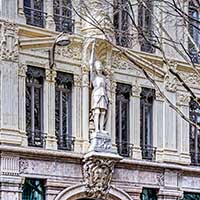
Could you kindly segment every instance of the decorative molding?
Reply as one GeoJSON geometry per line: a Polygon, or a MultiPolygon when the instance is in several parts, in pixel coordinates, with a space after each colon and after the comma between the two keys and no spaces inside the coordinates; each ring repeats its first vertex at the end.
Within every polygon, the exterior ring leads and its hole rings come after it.
{"type": "Polygon", "coordinates": [[[26,77],[27,67],[27,65],[23,63],[20,63],[19,66],[18,71],[18,75],[21,77],[26,77]]]}
{"type": "Polygon", "coordinates": [[[106,199],[107,194],[108,194],[110,189],[110,185],[114,169],[114,164],[115,164],[114,160],[113,160],[109,158],[93,157],[89,157],[84,160],[83,170],[83,174],[84,182],[86,186],[86,191],[88,195],[88,197],[93,198],[102,199],[106,199]]]}
{"type": "Polygon", "coordinates": [[[29,163],[28,160],[26,160],[20,159],[19,162],[19,171],[20,173],[24,173],[28,168],[29,167],[29,163]]]}
{"type": "Polygon", "coordinates": [[[191,97],[187,94],[181,93],[177,93],[177,105],[180,105],[189,106],[189,101],[190,103],[191,97]]]}
{"type": "Polygon", "coordinates": [[[1,158],[1,173],[4,175],[15,176],[19,175],[19,157],[3,156],[1,158]]]}
{"type": "Polygon", "coordinates": [[[80,87],[81,86],[81,82],[82,80],[80,75],[76,74],[74,74],[74,86],[76,87],[80,87]]]}
{"type": "Polygon", "coordinates": [[[164,186],[164,178],[165,178],[164,174],[160,174],[156,176],[157,182],[159,186],[164,186]]]}
{"type": "Polygon", "coordinates": [[[0,59],[3,60],[7,61],[18,62],[19,58],[19,52],[18,45],[19,47],[18,32],[18,27],[16,24],[5,21],[1,21],[3,22],[0,22],[0,32],[1,30],[0,37],[0,44],[1,48],[0,49],[0,59]]]}
{"type": "Polygon", "coordinates": [[[45,79],[50,82],[55,82],[56,77],[57,73],[55,70],[46,69],[45,72],[45,79]]]}
{"type": "Polygon", "coordinates": [[[165,87],[167,91],[172,92],[176,92],[177,88],[177,83],[178,85],[177,81],[178,82],[176,77],[172,76],[174,75],[168,75],[168,73],[165,77],[164,83],[165,81],[165,87]]]}
{"type": "Polygon", "coordinates": [[[156,100],[159,101],[164,101],[164,98],[158,90],[157,89],[155,94],[156,96],[156,100]]]}
{"type": "Polygon", "coordinates": [[[198,74],[194,73],[182,72],[177,73],[179,74],[185,83],[191,86],[192,85],[199,88],[200,82],[200,78],[198,74]]]}
{"type": "Polygon", "coordinates": [[[140,97],[140,96],[142,89],[140,86],[136,85],[132,85],[132,96],[135,97],[140,97]]]}

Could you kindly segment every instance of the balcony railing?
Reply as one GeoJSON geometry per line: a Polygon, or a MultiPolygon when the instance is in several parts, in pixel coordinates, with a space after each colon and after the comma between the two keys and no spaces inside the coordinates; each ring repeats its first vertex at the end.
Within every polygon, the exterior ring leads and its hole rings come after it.
{"type": "Polygon", "coordinates": [[[40,147],[44,147],[45,141],[45,134],[41,131],[33,131],[35,132],[31,131],[27,131],[28,140],[28,144],[29,146],[40,147]]]}
{"type": "Polygon", "coordinates": [[[74,147],[75,137],[73,137],[69,135],[64,135],[60,136],[57,136],[58,142],[58,149],[61,150],[74,151],[74,147]]]}
{"type": "Polygon", "coordinates": [[[156,154],[156,148],[151,145],[145,145],[141,147],[142,153],[142,159],[151,160],[155,160],[156,154]]]}
{"type": "Polygon", "coordinates": [[[54,14],[54,19],[56,27],[56,31],[61,32],[67,32],[72,33],[74,32],[74,28],[75,20],[74,21],[71,17],[67,17],[59,15],[54,14]]]}
{"type": "Polygon", "coordinates": [[[32,9],[28,7],[24,7],[24,11],[26,18],[26,22],[27,24],[39,27],[44,28],[45,24],[45,19],[47,15],[48,14],[40,10],[34,9],[32,9]]]}
{"type": "Polygon", "coordinates": [[[115,35],[116,43],[117,45],[125,47],[130,48],[132,47],[133,39],[133,34],[131,34],[126,31],[116,31],[115,35]]]}
{"type": "Polygon", "coordinates": [[[191,159],[191,163],[194,165],[200,165],[200,153],[192,152],[190,152],[191,159]]]}
{"type": "Polygon", "coordinates": [[[120,155],[124,157],[131,157],[133,152],[133,144],[127,143],[129,142],[123,141],[125,142],[116,142],[117,149],[119,154],[120,155]]]}

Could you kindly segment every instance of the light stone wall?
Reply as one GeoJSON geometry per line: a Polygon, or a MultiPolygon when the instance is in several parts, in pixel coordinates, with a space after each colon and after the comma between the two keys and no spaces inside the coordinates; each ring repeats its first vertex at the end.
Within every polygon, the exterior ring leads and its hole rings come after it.
{"type": "MultiPolygon", "coordinates": [[[[1,43],[0,54],[0,120],[1,181],[0,200],[21,200],[22,187],[25,177],[41,178],[46,179],[46,192],[47,200],[53,200],[64,188],[82,183],[81,161],[84,153],[88,151],[89,141],[89,86],[88,51],[84,47],[84,40],[81,36],[71,35],[72,44],[65,48],[56,48],[55,58],[56,64],[53,74],[49,74],[48,57],[48,50],[52,45],[56,36],[54,23],[52,19],[52,8],[50,0],[45,1],[45,10],[48,14],[46,28],[42,29],[25,25],[25,19],[23,11],[23,0],[0,0],[0,39],[1,43]],[[26,70],[28,65],[44,68],[46,76],[45,81],[45,104],[44,108],[45,128],[47,135],[46,145],[44,149],[36,149],[28,147],[26,134],[25,89],[26,70]],[[55,80],[56,70],[74,74],[74,83],[72,101],[73,116],[72,114],[73,131],[72,135],[76,137],[75,146],[75,152],[65,152],[57,151],[57,143],[55,135],[54,112],[55,80]]],[[[157,147],[156,156],[156,161],[148,162],[141,159],[140,138],[140,97],[141,87],[154,88],[139,69],[121,56],[114,50],[104,48],[107,57],[112,53],[112,62],[109,66],[111,82],[111,103],[109,131],[112,137],[113,146],[115,146],[115,99],[116,81],[132,85],[132,93],[130,99],[130,142],[134,144],[132,157],[121,161],[116,167],[112,184],[131,196],[133,200],[139,200],[142,187],[159,188],[159,199],[170,200],[180,199],[184,191],[191,191],[200,193],[198,186],[200,181],[199,168],[188,166],[190,162],[189,149],[189,125],[173,111],[156,90],[156,98],[153,107],[153,134],[153,145],[157,147]]],[[[178,105],[185,114],[189,116],[189,103],[188,96],[172,77],[164,78],[162,65],[153,75],[158,82],[162,90],[173,103],[178,105]]],[[[183,70],[179,72],[184,79],[199,96],[199,88],[200,80],[191,72],[184,72],[189,66],[179,64],[183,70]]],[[[141,59],[147,58],[153,61],[162,63],[162,59],[153,55],[138,53],[141,59]]],[[[76,17],[75,32],[80,34],[83,29],[80,18],[76,17]]],[[[146,64],[146,69],[152,74],[151,67],[146,64]]],[[[88,35],[92,32],[84,30],[88,35]]],[[[140,49],[137,45],[135,50],[140,49]]]]}

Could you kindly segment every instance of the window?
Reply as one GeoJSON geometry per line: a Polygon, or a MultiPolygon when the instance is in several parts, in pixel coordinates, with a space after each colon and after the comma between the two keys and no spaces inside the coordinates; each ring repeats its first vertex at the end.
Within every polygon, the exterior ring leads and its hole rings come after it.
{"type": "MultiPolygon", "coordinates": [[[[190,125],[190,146],[191,162],[194,164],[199,164],[200,162],[200,138],[198,129],[194,126],[190,125]]],[[[198,125],[200,125],[200,108],[198,104],[194,101],[192,100],[190,103],[190,120],[197,124],[198,125]]]]}
{"type": "Polygon", "coordinates": [[[147,88],[142,88],[140,103],[140,125],[141,127],[140,140],[142,152],[142,158],[144,159],[153,160],[155,156],[155,149],[153,146],[153,129],[152,131],[153,123],[153,103],[155,96],[155,90],[147,88]]]}
{"type": "MultiPolygon", "coordinates": [[[[191,0],[189,3],[189,30],[190,34],[198,48],[200,48],[200,16],[199,7],[194,5],[194,4],[191,0]]],[[[189,53],[191,60],[195,63],[200,63],[200,56],[196,48],[195,48],[193,43],[189,40],[189,44],[188,45],[189,49],[189,53]]]]}
{"type": "Polygon", "coordinates": [[[54,5],[54,19],[56,26],[56,31],[63,32],[73,32],[74,30],[74,20],[72,20],[72,4],[71,0],[54,0],[53,3],[54,1],[53,7],[54,5]]]}
{"type": "Polygon", "coordinates": [[[141,200],[157,200],[157,196],[158,190],[157,189],[147,188],[143,188],[141,195],[141,200]]]}
{"type": "Polygon", "coordinates": [[[45,200],[45,193],[44,184],[44,180],[34,179],[26,178],[25,181],[24,186],[23,184],[22,200],[45,200]]]}
{"type": "Polygon", "coordinates": [[[141,47],[141,51],[147,52],[149,53],[153,53],[155,52],[155,48],[153,46],[154,42],[153,37],[153,15],[152,17],[153,12],[153,8],[154,0],[138,0],[138,26],[139,40],[141,47]]]}
{"type": "Polygon", "coordinates": [[[26,84],[26,129],[28,137],[28,145],[30,146],[43,147],[44,143],[43,122],[43,88],[44,70],[39,68],[29,66],[27,71],[26,84]]]}
{"type": "Polygon", "coordinates": [[[122,46],[126,47],[130,47],[131,45],[131,40],[129,32],[129,12],[129,8],[128,1],[126,0],[115,0],[114,3],[114,17],[113,17],[115,32],[116,40],[116,44],[122,46]]]}
{"type": "Polygon", "coordinates": [[[116,95],[116,144],[118,149],[118,153],[123,156],[127,157],[130,156],[131,151],[132,149],[130,144],[129,143],[129,136],[130,132],[129,123],[129,102],[131,90],[131,86],[126,84],[119,83],[117,84],[116,95]]]}
{"type": "Polygon", "coordinates": [[[59,73],[58,71],[56,80],[55,97],[55,120],[56,134],[58,141],[58,149],[67,150],[73,150],[74,144],[74,139],[72,136],[72,93],[73,75],[60,72],[59,73]]]}
{"type": "Polygon", "coordinates": [[[27,24],[43,28],[45,25],[45,18],[47,14],[43,11],[44,5],[44,4],[43,0],[24,0],[24,11],[26,19],[26,22],[27,24]]]}
{"type": "Polygon", "coordinates": [[[200,194],[194,193],[190,193],[184,192],[184,196],[182,200],[200,200],[200,194]]]}

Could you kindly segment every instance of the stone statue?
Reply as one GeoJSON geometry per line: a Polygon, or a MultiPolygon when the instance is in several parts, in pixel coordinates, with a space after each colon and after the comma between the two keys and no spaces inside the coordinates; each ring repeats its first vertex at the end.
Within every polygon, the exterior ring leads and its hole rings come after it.
{"type": "Polygon", "coordinates": [[[106,116],[108,108],[109,101],[107,93],[107,84],[105,75],[103,73],[103,66],[101,62],[102,61],[96,60],[95,62],[95,49],[96,41],[93,41],[92,46],[91,56],[90,61],[90,79],[92,88],[91,103],[91,107],[93,114],[94,120],[95,132],[99,132],[103,133],[106,132],[104,128],[106,116]]]}

